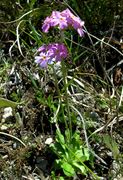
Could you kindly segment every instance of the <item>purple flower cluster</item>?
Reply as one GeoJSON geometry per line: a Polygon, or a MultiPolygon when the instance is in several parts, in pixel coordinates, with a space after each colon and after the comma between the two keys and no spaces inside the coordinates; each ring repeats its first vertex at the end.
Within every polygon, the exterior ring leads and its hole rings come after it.
{"type": "MultiPolygon", "coordinates": [[[[83,31],[84,21],[81,21],[81,19],[73,14],[72,13],[69,9],[67,9],[61,12],[57,11],[53,11],[50,17],[47,17],[44,21],[42,28],[43,32],[47,33],[51,27],[55,27],[56,26],[61,30],[63,30],[67,28],[72,27],[77,31],[80,36],[83,36],[84,32],[83,31]]],[[[45,45],[42,46],[38,49],[39,55],[35,57],[35,62],[41,66],[42,68],[46,68],[48,64],[52,64],[53,62],[57,62],[62,60],[63,59],[67,57],[68,53],[67,49],[64,44],[56,43],[51,43],[53,44],[45,45]]]]}
{"type": "Polygon", "coordinates": [[[48,64],[52,64],[53,62],[57,62],[62,60],[63,59],[67,57],[68,53],[67,49],[65,45],[60,43],[51,43],[53,44],[45,45],[41,46],[38,50],[39,54],[40,55],[35,57],[35,62],[41,66],[42,68],[46,68],[48,64]]]}
{"type": "Polygon", "coordinates": [[[78,34],[82,37],[84,33],[83,32],[84,21],[80,21],[82,20],[78,17],[77,17],[73,14],[72,13],[69,9],[67,9],[61,12],[57,11],[53,11],[50,17],[47,17],[44,21],[42,28],[43,32],[47,33],[51,27],[55,27],[56,25],[59,29],[63,30],[69,27],[73,27],[76,31],[77,29],[78,34]]]}

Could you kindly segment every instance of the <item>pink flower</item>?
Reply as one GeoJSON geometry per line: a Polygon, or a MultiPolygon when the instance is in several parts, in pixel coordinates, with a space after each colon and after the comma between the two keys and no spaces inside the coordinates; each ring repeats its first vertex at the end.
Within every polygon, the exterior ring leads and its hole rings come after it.
{"type": "Polygon", "coordinates": [[[76,30],[77,30],[78,34],[82,37],[84,34],[83,30],[84,22],[85,21],[83,21],[78,17],[77,17],[72,13],[70,13],[72,12],[68,9],[65,10],[60,13],[67,18],[68,25],[71,26],[76,30]]]}
{"type": "Polygon", "coordinates": [[[48,33],[49,30],[51,26],[51,20],[53,20],[49,17],[47,17],[44,21],[42,28],[43,32],[48,33]]]}
{"type": "Polygon", "coordinates": [[[73,27],[76,31],[77,29],[78,34],[81,36],[85,35],[84,34],[83,30],[84,22],[85,21],[83,21],[78,17],[77,17],[68,9],[65,10],[61,12],[57,11],[53,11],[50,17],[47,17],[44,22],[42,28],[43,32],[46,32],[47,33],[50,28],[51,27],[55,27],[56,25],[59,29],[63,30],[69,27],[73,27]]]}
{"type": "Polygon", "coordinates": [[[59,11],[53,11],[51,16],[52,18],[51,22],[52,26],[57,26],[60,28],[58,29],[63,29],[67,28],[68,24],[67,23],[66,17],[63,17],[59,11]]]}
{"type": "Polygon", "coordinates": [[[38,50],[38,52],[40,52],[39,56],[36,56],[35,58],[35,62],[41,66],[42,68],[46,68],[48,64],[52,64],[52,63],[60,61],[65,58],[67,57],[68,53],[66,46],[64,44],[56,43],[51,43],[53,44],[45,45],[41,46],[38,50]]]}
{"type": "Polygon", "coordinates": [[[47,45],[42,45],[38,50],[38,52],[45,52],[47,47],[47,45]]]}
{"type": "Polygon", "coordinates": [[[63,45],[65,44],[53,43],[55,44],[50,44],[48,47],[49,51],[51,51],[52,56],[51,54],[52,58],[54,58],[56,62],[63,60],[62,59],[67,57],[68,53],[67,48],[63,45]]]}
{"type": "Polygon", "coordinates": [[[47,67],[47,65],[50,59],[50,56],[46,53],[41,52],[40,55],[41,56],[36,56],[35,58],[35,62],[41,66],[43,68],[47,67]]]}

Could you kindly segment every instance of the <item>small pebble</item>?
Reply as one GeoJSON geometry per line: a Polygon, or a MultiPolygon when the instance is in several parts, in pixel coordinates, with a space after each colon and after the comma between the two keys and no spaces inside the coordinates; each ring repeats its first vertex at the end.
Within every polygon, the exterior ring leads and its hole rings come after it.
{"type": "Polygon", "coordinates": [[[50,145],[53,141],[53,139],[51,138],[47,138],[45,142],[46,145],[50,145]]]}
{"type": "Polygon", "coordinates": [[[12,112],[12,108],[10,107],[6,107],[8,108],[4,108],[3,120],[4,119],[5,119],[11,116],[13,116],[12,112]]]}

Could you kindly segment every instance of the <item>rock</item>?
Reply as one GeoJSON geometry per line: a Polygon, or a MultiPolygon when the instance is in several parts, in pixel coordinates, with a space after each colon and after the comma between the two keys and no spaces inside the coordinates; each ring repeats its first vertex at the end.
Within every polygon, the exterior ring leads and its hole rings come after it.
{"type": "Polygon", "coordinates": [[[5,119],[11,116],[13,116],[12,112],[12,108],[10,107],[6,107],[8,108],[4,108],[3,120],[4,119],[5,119]]]}
{"type": "Polygon", "coordinates": [[[53,139],[51,138],[47,138],[45,142],[46,145],[50,145],[53,141],[53,139]]]}

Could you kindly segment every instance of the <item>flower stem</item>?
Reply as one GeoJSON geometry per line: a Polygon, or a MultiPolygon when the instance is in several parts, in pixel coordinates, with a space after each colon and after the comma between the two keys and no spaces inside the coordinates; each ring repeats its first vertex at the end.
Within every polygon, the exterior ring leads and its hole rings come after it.
{"type": "Polygon", "coordinates": [[[55,84],[57,91],[60,103],[62,115],[62,118],[64,118],[65,125],[68,130],[68,126],[64,112],[63,106],[62,99],[60,91],[58,84],[58,81],[56,73],[54,66],[52,66],[53,70],[54,77],[55,81],[55,84]]]}
{"type": "Polygon", "coordinates": [[[72,122],[70,112],[69,102],[68,95],[68,88],[67,77],[67,73],[65,65],[63,61],[61,62],[62,66],[62,72],[64,85],[65,95],[65,103],[67,107],[67,112],[68,118],[67,118],[69,123],[70,135],[70,139],[72,136],[72,122]]]}

